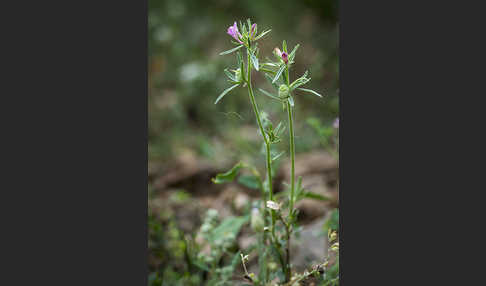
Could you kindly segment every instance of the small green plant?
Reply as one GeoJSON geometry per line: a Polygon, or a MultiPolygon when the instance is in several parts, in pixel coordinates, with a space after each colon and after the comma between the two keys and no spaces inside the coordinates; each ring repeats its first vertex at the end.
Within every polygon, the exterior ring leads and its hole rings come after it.
{"type": "MultiPolygon", "coordinates": [[[[301,281],[312,275],[320,276],[323,283],[334,283],[329,285],[337,285],[339,278],[337,276],[326,282],[325,275],[329,261],[326,259],[322,265],[316,265],[313,269],[302,274],[292,274],[290,243],[294,230],[298,228],[297,221],[298,210],[294,208],[297,201],[304,198],[325,199],[302,188],[302,178],[295,179],[295,151],[294,116],[295,98],[300,92],[322,97],[318,92],[301,87],[310,81],[307,70],[303,75],[292,81],[290,79],[290,71],[294,63],[299,45],[295,46],[289,54],[286,41],[283,41],[281,49],[276,47],[273,52],[274,60],[267,59],[262,64],[259,58],[258,41],[272,30],[267,30],[259,34],[257,24],[252,23],[248,18],[247,22],[238,26],[236,22],[228,28],[227,33],[234,39],[233,43],[235,47],[219,54],[224,55],[236,53],[237,67],[223,70],[232,85],[221,93],[216,99],[215,104],[219,102],[231,91],[239,87],[246,87],[248,91],[249,101],[255,115],[258,128],[265,148],[266,174],[264,181],[256,168],[240,161],[228,172],[217,175],[212,181],[218,184],[234,181],[242,169],[249,169],[253,175],[253,186],[258,186],[261,191],[261,202],[251,210],[251,226],[257,237],[257,249],[259,271],[258,275],[248,272],[245,264],[249,258],[249,250],[245,250],[240,254],[243,267],[245,272],[244,279],[252,285],[297,285],[301,281]],[[274,88],[274,92],[269,92],[262,89],[258,89],[262,94],[281,104],[286,116],[289,140],[291,168],[290,183],[287,190],[278,194],[274,194],[272,181],[273,173],[273,162],[282,156],[286,152],[274,153],[278,143],[282,141],[282,135],[286,128],[281,122],[274,125],[266,113],[259,110],[255,97],[251,78],[252,70],[263,73],[274,88]],[[243,58],[241,50],[246,50],[246,62],[243,58]]],[[[330,247],[334,251],[338,249],[338,243],[330,247]]]]}

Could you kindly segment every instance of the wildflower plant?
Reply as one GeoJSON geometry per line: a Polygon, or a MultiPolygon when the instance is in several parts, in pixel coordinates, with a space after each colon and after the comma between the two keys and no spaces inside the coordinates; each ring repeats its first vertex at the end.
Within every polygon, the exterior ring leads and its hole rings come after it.
{"type": "Polygon", "coordinates": [[[286,41],[282,42],[282,47],[273,49],[273,60],[267,58],[262,64],[259,59],[258,41],[272,30],[267,30],[259,34],[257,24],[252,22],[248,19],[245,24],[235,22],[227,30],[228,35],[232,37],[233,48],[219,54],[224,55],[236,53],[236,67],[224,69],[224,72],[232,85],[225,90],[216,98],[215,105],[234,89],[240,87],[246,87],[248,91],[249,101],[255,115],[258,128],[265,148],[266,170],[264,181],[256,168],[240,161],[228,172],[217,175],[212,181],[218,184],[234,181],[241,169],[247,168],[257,177],[262,196],[261,203],[252,207],[250,215],[251,228],[257,236],[257,246],[259,271],[258,275],[248,272],[246,265],[249,259],[249,255],[241,252],[241,262],[245,271],[244,279],[253,285],[292,285],[297,282],[312,274],[322,275],[326,266],[321,265],[315,266],[315,270],[302,274],[292,275],[292,268],[290,262],[290,241],[294,230],[298,228],[297,223],[297,210],[294,206],[297,201],[304,198],[322,199],[317,195],[302,189],[302,178],[295,179],[295,148],[294,117],[295,98],[301,93],[308,93],[322,98],[318,92],[302,87],[311,80],[307,71],[301,76],[292,81],[290,75],[299,45],[296,45],[289,53],[286,41]],[[263,74],[274,88],[273,93],[259,88],[260,93],[281,104],[287,120],[290,159],[291,163],[291,170],[289,190],[274,195],[272,180],[272,163],[286,153],[272,154],[272,146],[282,141],[282,137],[286,128],[282,122],[274,125],[266,113],[261,111],[256,102],[251,77],[253,69],[263,74]],[[241,53],[246,50],[246,62],[241,53]]]}

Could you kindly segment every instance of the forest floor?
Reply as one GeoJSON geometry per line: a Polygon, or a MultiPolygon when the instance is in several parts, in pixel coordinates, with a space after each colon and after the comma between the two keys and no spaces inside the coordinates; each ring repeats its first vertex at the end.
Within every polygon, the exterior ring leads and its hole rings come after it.
{"type": "MultiPolygon", "coordinates": [[[[210,181],[217,173],[227,171],[217,168],[214,163],[189,155],[170,162],[170,171],[167,163],[155,163],[149,164],[149,183],[152,187],[153,194],[149,200],[149,205],[152,212],[158,213],[170,210],[171,214],[175,219],[178,228],[185,233],[195,233],[199,227],[204,213],[211,208],[218,210],[221,217],[241,215],[243,209],[250,202],[260,197],[260,192],[236,183],[217,185],[210,181]]],[[[329,218],[330,212],[338,206],[338,194],[337,190],[338,176],[338,161],[328,153],[320,151],[309,152],[296,155],[296,176],[302,176],[304,189],[329,198],[327,201],[304,199],[295,206],[300,210],[299,221],[302,228],[298,235],[291,242],[292,264],[300,272],[313,263],[319,263],[327,254],[327,236],[323,230],[324,223],[329,218]]],[[[289,182],[290,166],[290,161],[283,161],[275,177],[274,186],[275,193],[281,191],[285,182],[289,182]]],[[[252,233],[248,226],[242,229],[237,241],[240,249],[244,249],[253,242],[252,233]]],[[[256,266],[250,262],[250,269],[256,266]]]]}

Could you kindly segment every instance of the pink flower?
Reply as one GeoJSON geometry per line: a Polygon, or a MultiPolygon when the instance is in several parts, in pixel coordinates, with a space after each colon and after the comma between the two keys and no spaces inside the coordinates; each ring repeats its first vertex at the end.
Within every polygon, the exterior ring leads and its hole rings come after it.
{"type": "Polygon", "coordinates": [[[235,21],[233,26],[228,27],[227,32],[230,35],[240,43],[243,44],[243,42],[239,39],[241,36],[241,35],[238,30],[236,21],[235,21]]]}
{"type": "Polygon", "coordinates": [[[288,54],[286,52],[282,52],[281,56],[282,60],[286,63],[288,63],[288,54]]]}

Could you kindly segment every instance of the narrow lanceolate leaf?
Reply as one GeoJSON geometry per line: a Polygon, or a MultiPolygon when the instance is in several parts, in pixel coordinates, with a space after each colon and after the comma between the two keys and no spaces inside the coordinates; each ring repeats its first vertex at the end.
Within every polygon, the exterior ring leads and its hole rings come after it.
{"type": "Polygon", "coordinates": [[[253,52],[250,52],[250,58],[253,65],[256,70],[259,71],[259,63],[258,59],[254,54],[253,52]]]}
{"type": "Polygon", "coordinates": [[[264,36],[271,31],[271,29],[263,32],[254,39],[255,41],[258,40],[264,36]]]}
{"type": "Polygon", "coordinates": [[[308,89],[302,88],[298,88],[296,89],[311,93],[319,97],[321,97],[323,96],[315,91],[308,89]]]}
{"type": "Polygon", "coordinates": [[[216,104],[229,92],[238,86],[240,85],[238,84],[236,84],[234,85],[229,88],[225,90],[219,95],[214,104],[216,104]]]}
{"type": "Polygon", "coordinates": [[[278,90],[278,88],[279,88],[277,84],[273,82],[273,78],[269,75],[265,73],[264,74],[265,78],[267,79],[270,84],[272,84],[273,87],[278,90]]]}
{"type": "Polygon", "coordinates": [[[262,67],[268,67],[266,66],[271,67],[279,67],[279,65],[275,63],[269,62],[265,62],[267,63],[262,63],[262,67]]]}
{"type": "Polygon", "coordinates": [[[275,83],[279,78],[282,74],[285,69],[285,64],[281,64],[281,65],[274,78],[272,81],[272,83],[275,83]]]}
{"type": "Polygon", "coordinates": [[[243,80],[246,81],[246,76],[244,71],[245,71],[244,67],[244,63],[242,54],[241,54],[239,50],[237,53],[239,61],[240,69],[243,80]]]}
{"type": "Polygon", "coordinates": [[[219,55],[224,55],[232,53],[243,47],[245,45],[240,45],[234,48],[220,53],[219,55]]]}
{"type": "Polygon", "coordinates": [[[235,82],[237,81],[234,75],[233,73],[232,75],[231,71],[230,73],[227,67],[224,71],[227,76],[231,81],[235,82]]]}
{"type": "Polygon", "coordinates": [[[273,75],[275,74],[275,71],[260,67],[260,70],[264,72],[269,73],[273,75]]]}
{"type": "Polygon", "coordinates": [[[294,58],[297,50],[299,48],[300,44],[297,44],[289,55],[289,60],[292,61],[293,61],[294,58]]]}
{"type": "Polygon", "coordinates": [[[282,152],[278,154],[274,157],[273,156],[272,161],[274,161],[281,157],[285,152],[286,151],[282,151],[282,152]]]}
{"type": "Polygon", "coordinates": [[[281,99],[274,95],[273,95],[270,93],[260,88],[259,87],[259,91],[263,93],[265,95],[273,99],[275,99],[279,101],[281,101],[281,99]]]}
{"type": "Polygon", "coordinates": [[[235,178],[239,171],[243,166],[243,164],[242,162],[238,162],[233,168],[228,171],[224,173],[217,174],[215,178],[212,178],[212,182],[216,184],[220,184],[228,182],[232,182],[235,178]]]}
{"type": "Polygon", "coordinates": [[[283,47],[283,52],[286,52],[287,54],[287,44],[285,40],[283,40],[282,49],[283,47]]]}
{"type": "Polygon", "coordinates": [[[303,79],[299,79],[295,81],[295,82],[290,85],[290,88],[293,90],[305,84],[311,80],[311,78],[301,78],[303,79]]]}
{"type": "Polygon", "coordinates": [[[309,81],[310,81],[310,78],[305,77],[308,75],[308,71],[306,71],[303,76],[302,76],[291,83],[290,87],[292,90],[302,85],[303,85],[309,81]]]}

